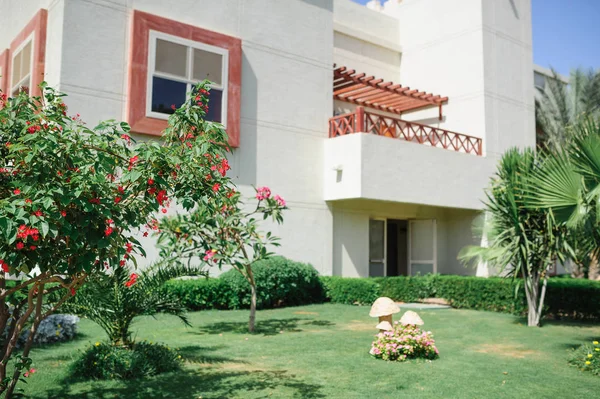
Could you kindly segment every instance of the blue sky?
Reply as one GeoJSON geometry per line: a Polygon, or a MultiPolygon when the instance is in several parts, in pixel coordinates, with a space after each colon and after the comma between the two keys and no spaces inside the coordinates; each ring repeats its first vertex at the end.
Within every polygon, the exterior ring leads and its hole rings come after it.
{"type": "MultiPolygon", "coordinates": [[[[567,75],[571,68],[580,66],[588,68],[600,69],[600,0],[531,0],[532,4],[533,45],[534,61],[538,65],[546,67],[554,67],[559,73],[567,75]]],[[[369,0],[352,0],[364,5],[369,0]]]]}

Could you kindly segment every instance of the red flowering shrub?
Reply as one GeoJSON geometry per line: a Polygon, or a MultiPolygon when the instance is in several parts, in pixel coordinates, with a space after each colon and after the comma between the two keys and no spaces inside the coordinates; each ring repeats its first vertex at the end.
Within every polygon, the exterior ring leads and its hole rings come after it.
{"type": "MultiPolygon", "coordinates": [[[[10,396],[16,382],[27,361],[17,361],[13,378],[7,374],[7,365],[21,328],[33,316],[32,330],[80,287],[89,275],[110,267],[121,267],[130,261],[135,262],[135,255],[144,255],[144,251],[131,232],[145,226],[157,230],[155,213],[176,200],[186,209],[198,208],[209,214],[221,211],[215,206],[226,193],[214,187],[227,185],[228,178],[219,172],[229,167],[223,161],[227,149],[227,136],[221,125],[204,121],[208,98],[204,83],[196,87],[191,99],[169,117],[169,125],[160,141],[137,143],[130,137],[128,124],[106,121],[91,129],[77,117],[69,117],[61,94],[42,84],[44,96],[31,98],[24,93],[10,99],[1,93],[0,112],[0,264],[4,272],[24,277],[15,288],[6,288],[4,274],[0,272],[0,331],[10,325],[8,337],[0,354],[0,392],[10,396]],[[42,307],[44,297],[54,292],[63,295],[48,310],[42,307]],[[25,293],[25,299],[15,300],[12,296],[25,293]],[[14,307],[10,316],[7,308],[8,302],[14,307]]],[[[24,347],[23,359],[27,359],[30,343],[24,347]]]]}

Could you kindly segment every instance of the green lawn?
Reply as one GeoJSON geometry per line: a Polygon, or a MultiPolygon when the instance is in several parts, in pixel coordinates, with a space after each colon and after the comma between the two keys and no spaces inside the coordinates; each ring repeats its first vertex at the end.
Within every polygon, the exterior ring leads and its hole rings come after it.
{"type": "Polygon", "coordinates": [[[399,397],[442,398],[573,398],[597,397],[600,388],[600,379],[569,366],[567,362],[570,348],[600,336],[600,325],[550,323],[539,329],[525,327],[520,320],[510,315],[464,310],[432,310],[419,312],[425,323],[424,327],[434,333],[441,357],[433,362],[419,361],[391,363],[371,358],[368,353],[377,322],[368,316],[368,308],[327,304],[258,312],[258,334],[245,334],[248,311],[207,311],[189,314],[194,328],[186,328],[175,318],[161,315],[157,319],[142,318],[134,326],[136,338],[163,342],[173,347],[178,347],[187,360],[184,371],[143,380],[119,382],[70,382],[66,369],[82,347],[105,338],[97,326],[86,320],[81,322],[79,340],[37,349],[31,352],[37,371],[24,386],[27,398],[205,398],[395,398],[399,397]]]}

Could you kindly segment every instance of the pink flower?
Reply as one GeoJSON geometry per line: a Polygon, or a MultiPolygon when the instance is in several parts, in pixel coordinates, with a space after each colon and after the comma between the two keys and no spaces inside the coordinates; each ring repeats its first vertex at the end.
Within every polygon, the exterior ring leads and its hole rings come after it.
{"type": "Polygon", "coordinates": [[[286,206],[286,201],[280,196],[275,194],[274,199],[277,203],[279,206],[284,207],[286,206]]]}
{"type": "Polygon", "coordinates": [[[207,261],[214,257],[217,252],[217,251],[213,249],[210,249],[205,252],[205,256],[203,258],[204,261],[207,261]]]}
{"type": "Polygon", "coordinates": [[[271,195],[271,191],[268,187],[264,186],[266,187],[261,187],[257,189],[256,198],[259,200],[263,200],[268,199],[271,195]]]}

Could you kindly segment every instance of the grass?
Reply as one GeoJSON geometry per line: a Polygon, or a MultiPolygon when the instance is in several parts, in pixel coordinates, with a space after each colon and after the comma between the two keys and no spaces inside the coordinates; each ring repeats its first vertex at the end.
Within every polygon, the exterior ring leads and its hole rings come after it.
{"type": "Polygon", "coordinates": [[[141,380],[75,382],[69,379],[68,367],[82,348],[104,338],[102,330],[87,320],[81,321],[80,336],[76,341],[34,349],[32,355],[37,372],[23,386],[27,398],[91,399],[102,398],[204,398],[391,398],[406,397],[429,398],[499,398],[594,397],[600,389],[600,378],[581,372],[567,363],[570,349],[600,336],[600,325],[548,323],[541,329],[524,327],[523,320],[504,314],[463,310],[432,310],[419,312],[425,323],[424,327],[434,333],[441,357],[433,362],[419,361],[392,363],[374,359],[367,355],[377,322],[368,316],[368,308],[326,304],[258,312],[258,333],[251,335],[246,333],[247,311],[206,311],[189,314],[194,328],[187,328],[173,317],[141,318],[133,325],[137,338],[162,342],[179,349],[187,360],[183,371],[141,380]]]}

